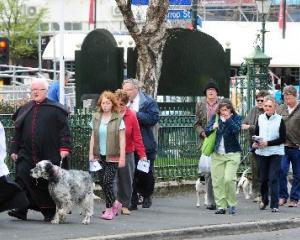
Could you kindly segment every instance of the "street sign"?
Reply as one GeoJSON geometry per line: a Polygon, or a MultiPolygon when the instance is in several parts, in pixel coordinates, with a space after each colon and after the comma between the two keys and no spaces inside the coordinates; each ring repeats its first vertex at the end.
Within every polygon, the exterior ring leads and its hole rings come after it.
{"type": "MultiPolygon", "coordinates": [[[[183,5],[188,6],[192,4],[192,0],[169,0],[169,4],[172,5],[183,5]]],[[[132,5],[149,5],[149,0],[132,0],[132,5]]]]}
{"type": "Polygon", "coordinates": [[[177,10],[171,9],[173,10],[168,10],[167,19],[172,20],[188,20],[192,18],[192,14],[190,10],[177,10]]]}

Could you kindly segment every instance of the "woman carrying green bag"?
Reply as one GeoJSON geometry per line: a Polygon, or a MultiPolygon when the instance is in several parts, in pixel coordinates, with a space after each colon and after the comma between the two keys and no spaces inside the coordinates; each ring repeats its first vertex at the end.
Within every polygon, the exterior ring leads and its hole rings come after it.
{"type": "Polygon", "coordinates": [[[237,202],[236,195],[236,174],[239,166],[241,155],[241,148],[238,139],[241,127],[241,117],[236,113],[230,100],[228,99],[222,99],[219,104],[215,115],[208,124],[207,128],[205,130],[206,135],[208,136],[216,130],[216,139],[214,149],[212,155],[212,162],[211,171],[213,187],[217,207],[216,214],[225,214],[228,207],[228,214],[235,214],[237,202]],[[219,117],[218,121],[215,120],[218,115],[219,117]]]}

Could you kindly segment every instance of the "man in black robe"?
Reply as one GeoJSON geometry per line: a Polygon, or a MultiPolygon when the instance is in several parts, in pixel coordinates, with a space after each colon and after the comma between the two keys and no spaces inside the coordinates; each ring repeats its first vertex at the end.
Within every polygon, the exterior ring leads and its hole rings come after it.
{"type": "Polygon", "coordinates": [[[27,213],[29,208],[40,212],[44,215],[44,221],[51,221],[54,216],[56,207],[48,191],[48,181],[42,178],[34,179],[30,176],[30,170],[35,167],[36,163],[42,160],[49,160],[56,165],[60,165],[62,159],[64,159],[71,152],[70,136],[70,132],[68,124],[68,113],[64,106],[60,104],[47,99],[48,82],[44,79],[36,79],[32,82],[31,91],[32,100],[17,111],[14,116],[15,124],[15,133],[11,143],[11,158],[16,162],[16,182],[23,188],[26,193],[30,203],[28,208],[16,209],[7,213],[11,216],[24,220],[27,220],[27,213]]]}

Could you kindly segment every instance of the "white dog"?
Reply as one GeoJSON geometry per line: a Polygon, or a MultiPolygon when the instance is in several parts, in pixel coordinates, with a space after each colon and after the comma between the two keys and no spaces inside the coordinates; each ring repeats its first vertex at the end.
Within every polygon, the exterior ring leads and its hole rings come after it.
{"type": "Polygon", "coordinates": [[[239,194],[240,189],[242,189],[245,197],[245,199],[250,199],[252,192],[252,181],[250,177],[248,177],[248,174],[250,170],[250,168],[247,168],[242,174],[242,175],[239,180],[237,186],[236,194],[239,194]]]}
{"type": "MultiPolygon", "coordinates": [[[[200,196],[203,190],[200,186],[204,184],[200,181],[200,178],[198,178],[195,184],[196,196],[197,198],[196,207],[200,207],[200,196]]],[[[207,205],[207,194],[205,193],[204,199],[205,197],[204,204],[205,205],[207,205]]]]}
{"type": "Polygon", "coordinates": [[[90,219],[93,214],[93,200],[94,202],[93,190],[94,188],[92,179],[89,173],[84,171],[74,170],[64,170],[58,166],[54,165],[48,160],[44,160],[37,163],[35,168],[31,169],[31,176],[34,178],[39,178],[41,177],[49,181],[48,189],[51,196],[56,205],[56,213],[53,220],[50,222],[53,224],[58,224],[64,222],[66,216],[71,210],[74,205],[80,205],[82,208],[82,214],[84,215],[84,219],[82,221],[83,224],[90,224],[90,219]]]}

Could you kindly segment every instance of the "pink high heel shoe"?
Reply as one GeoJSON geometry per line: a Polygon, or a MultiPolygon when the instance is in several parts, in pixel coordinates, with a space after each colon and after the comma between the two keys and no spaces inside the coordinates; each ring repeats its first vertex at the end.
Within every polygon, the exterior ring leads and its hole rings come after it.
{"type": "Polygon", "coordinates": [[[112,208],[108,209],[107,208],[103,214],[102,214],[101,218],[107,220],[112,220],[114,218],[115,214],[113,212],[112,208]]]}
{"type": "Polygon", "coordinates": [[[114,216],[118,215],[119,210],[123,209],[122,208],[122,204],[120,202],[116,201],[113,206],[112,209],[112,213],[113,211],[114,216]]]}

